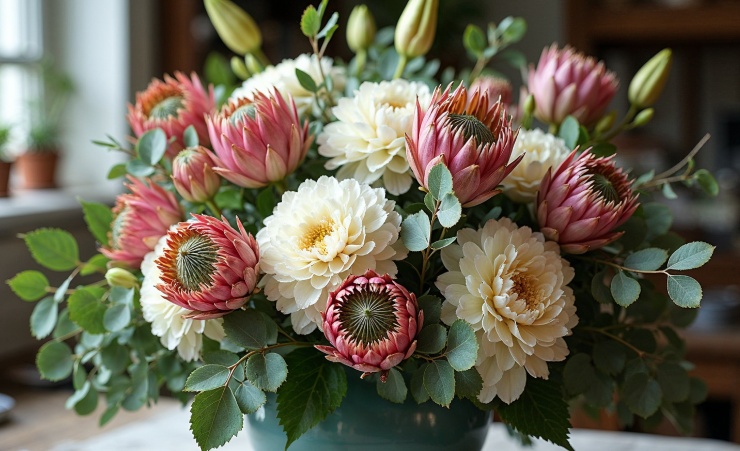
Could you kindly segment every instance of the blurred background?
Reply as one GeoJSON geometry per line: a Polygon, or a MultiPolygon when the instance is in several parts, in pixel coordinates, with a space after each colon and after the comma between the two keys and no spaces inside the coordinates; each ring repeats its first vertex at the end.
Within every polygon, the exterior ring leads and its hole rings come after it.
{"type": "MultiPolygon", "coordinates": [[[[740,169],[740,0],[727,0],[440,0],[439,28],[433,53],[445,66],[470,66],[460,39],[468,22],[484,27],[507,16],[523,16],[529,25],[526,37],[516,47],[533,63],[551,42],[566,43],[603,60],[622,82],[612,107],[624,114],[630,77],[648,58],[664,47],[674,48],[674,67],[666,90],[656,106],[656,119],[637,133],[624,136],[618,144],[622,164],[638,175],[653,169],[659,172],[678,162],[707,132],[713,136],[698,155],[697,165],[714,171],[720,185],[720,196],[708,198],[693,190],[667,202],[674,211],[674,228],[685,237],[718,245],[713,261],[693,274],[705,287],[703,306],[694,325],[686,331],[689,359],[696,363],[695,373],[707,381],[710,395],[697,422],[696,435],[740,442],[740,288],[739,284],[740,227],[737,183],[740,169]]],[[[77,235],[84,256],[94,253],[94,242],[85,229],[76,197],[112,203],[121,182],[106,180],[106,170],[122,157],[93,144],[92,140],[106,140],[106,134],[124,143],[129,131],[125,119],[127,102],[153,78],[177,70],[203,73],[207,58],[215,52],[231,58],[229,51],[221,44],[199,0],[0,0],[0,125],[11,129],[0,155],[16,162],[10,174],[10,197],[0,199],[0,280],[7,280],[20,270],[35,266],[16,234],[42,226],[64,227],[77,235]],[[32,190],[20,170],[22,154],[57,154],[56,181],[32,190]]],[[[311,49],[296,25],[309,1],[238,0],[262,28],[265,54],[275,63],[311,49]]],[[[34,305],[20,302],[3,283],[0,287],[0,368],[8,379],[23,379],[25,362],[32,362],[38,344],[30,335],[27,322],[34,305]]],[[[332,1],[328,8],[340,11],[340,29],[327,52],[346,61],[352,57],[344,40],[344,25],[356,1],[332,1]]],[[[397,0],[366,0],[380,27],[393,25],[405,3],[397,0]]],[[[523,76],[502,62],[490,66],[507,76],[517,92],[523,76]]],[[[580,424],[616,429],[615,419],[607,415],[595,421],[585,420],[580,424]]]]}

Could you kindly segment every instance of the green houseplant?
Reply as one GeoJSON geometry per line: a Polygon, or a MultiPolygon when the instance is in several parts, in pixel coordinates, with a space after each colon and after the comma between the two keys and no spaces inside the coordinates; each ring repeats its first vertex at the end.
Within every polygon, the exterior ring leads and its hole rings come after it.
{"type": "Polygon", "coordinates": [[[69,98],[74,91],[74,84],[69,76],[57,68],[51,60],[44,60],[41,64],[42,91],[39,97],[31,103],[32,111],[31,123],[27,138],[27,147],[25,152],[18,156],[17,162],[19,172],[23,180],[23,186],[28,189],[43,189],[56,187],[56,169],[61,151],[60,140],[60,122],[69,98]]]}

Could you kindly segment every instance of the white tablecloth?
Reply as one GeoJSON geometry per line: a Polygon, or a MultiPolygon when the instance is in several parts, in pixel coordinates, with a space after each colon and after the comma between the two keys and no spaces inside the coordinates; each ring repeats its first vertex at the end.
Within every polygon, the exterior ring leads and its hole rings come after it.
{"type": "MultiPolygon", "coordinates": [[[[59,443],[52,451],[129,451],[133,450],[172,451],[197,451],[198,448],[189,430],[189,412],[184,408],[172,407],[145,421],[133,423],[118,428],[82,442],[59,443]]],[[[572,430],[571,442],[576,451],[740,451],[740,446],[724,442],[701,439],[657,436],[646,434],[584,430],[572,430]]],[[[562,448],[543,441],[535,441],[534,446],[529,448],[523,448],[514,440],[509,437],[504,427],[499,424],[493,424],[485,445],[484,451],[562,451],[562,448]]],[[[252,451],[243,433],[218,450],[231,451],[252,451]]]]}

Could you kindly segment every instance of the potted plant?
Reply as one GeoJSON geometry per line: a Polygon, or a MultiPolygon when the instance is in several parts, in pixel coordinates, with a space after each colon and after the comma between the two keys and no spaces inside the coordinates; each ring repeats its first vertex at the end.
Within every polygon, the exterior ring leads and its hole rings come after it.
{"type": "Polygon", "coordinates": [[[43,85],[43,92],[36,101],[32,103],[33,111],[26,152],[18,156],[17,161],[18,170],[23,180],[23,186],[28,189],[39,189],[52,188],[56,186],[56,168],[60,153],[60,122],[64,108],[70,96],[74,90],[74,85],[70,77],[55,67],[51,61],[47,60],[42,63],[41,70],[43,85]]]}
{"type": "Polygon", "coordinates": [[[0,125],[0,197],[9,197],[9,184],[12,161],[11,157],[7,153],[6,147],[10,136],[10,126],[0,125]]]}

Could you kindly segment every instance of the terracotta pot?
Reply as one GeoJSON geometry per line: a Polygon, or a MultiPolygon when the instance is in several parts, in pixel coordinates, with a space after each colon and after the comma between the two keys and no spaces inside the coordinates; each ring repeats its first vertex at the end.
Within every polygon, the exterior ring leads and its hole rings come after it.
{"type": "Polygon", "coordinates": [[[16,162],[19,173],[23,181],[23,187],[27,189],[43,189],[56,187],[56,169],[59,156],[59,153],[54,151],[46,151],[42,152],[28,152],[18,156],[16,162]]]}
{"type": "Polygon", "coordinates": [[[12,162],[8,162],[0,160],[0,197],[8,197],[10,194],[9,188],[10,174],[11,170],[12,162]]]}

